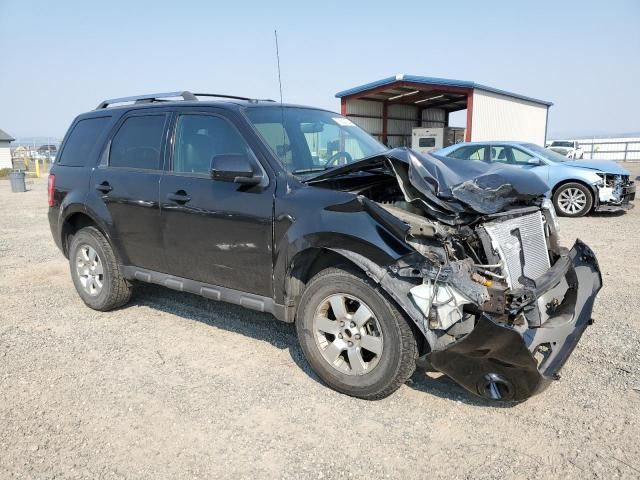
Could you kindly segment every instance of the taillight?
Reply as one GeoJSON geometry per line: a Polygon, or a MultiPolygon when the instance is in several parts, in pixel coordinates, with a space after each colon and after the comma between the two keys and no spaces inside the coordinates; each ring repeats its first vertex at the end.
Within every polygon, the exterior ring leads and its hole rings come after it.
{"type": "Polygon", "coordinates": [[[54,205],[54,201],[55,179],[55,175],[51,174],[50,174],[48,178],[48,203],[49,207],[53,207],[54,205]]]}

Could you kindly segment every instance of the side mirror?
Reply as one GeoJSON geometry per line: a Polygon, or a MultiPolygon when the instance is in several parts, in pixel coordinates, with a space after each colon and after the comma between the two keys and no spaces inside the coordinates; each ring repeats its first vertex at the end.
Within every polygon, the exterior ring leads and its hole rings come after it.
{"type": "Polygon", "coordinates": [[[251,162],[247,156],[243,154],[223,154],[214,156],[211,161],[210,168],[211,177],[215,180],[254,185],[261,183],[261,176],[256,174],[251,162]]]}
{"type": "Polygon", "coordinates": [[[530,165],[534,165],[537,166],[541,165],[541,161],[539,159],[535,158],[531,158],[526,162],[530,165]]]}

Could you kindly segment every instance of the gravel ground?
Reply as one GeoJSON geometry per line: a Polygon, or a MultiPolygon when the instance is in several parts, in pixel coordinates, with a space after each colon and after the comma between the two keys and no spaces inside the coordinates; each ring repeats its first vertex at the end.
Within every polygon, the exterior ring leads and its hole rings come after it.
{"type": "Polygon", "coordinates": [[[589,328],[564,370],[562,378],[542,394],[516,406],[496,405],[471,396],[445,377],[433,378],[419,372],[392,397],[374,403],[353,399],[326,388],[309,369],[297,345],[294,328],[262,314],[153,286],[139,286],[130,306],[105,314],[86,308],[73,288],[66,261],[51,240],[46,216],[46,180],[31,183],[28,193],[11,194],[7,180],[0,183],[0,478],[336,478],[347,477],[440,478],[640,478],[640,283],[637,244],[640,225],[640,207],[623,215],[596,215],[580,219],[561,219],[561,235],[566,246],[579,236],[597,252],[605,281],[594,312],[596,323],[589,328]]]}

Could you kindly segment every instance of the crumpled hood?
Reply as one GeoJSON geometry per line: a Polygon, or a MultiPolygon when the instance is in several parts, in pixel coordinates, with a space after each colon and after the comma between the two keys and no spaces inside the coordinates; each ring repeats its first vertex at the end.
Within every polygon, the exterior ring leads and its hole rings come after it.
{"type": "Polygon", "coordinates": [[[397,148],[386,153],[406,197],[413,203],[422,203],[433,209],[448,211],[454,214],[493,214],[504,210],[511,205],[532,202],[541,199],[549,187],[535,174],[521,168],[498,163],[489,163],[478,161],[461,160],[429,154],[422,154],[406,148],[397,148]]]}
{"type": "Polygon", "coordinates": [[[561,165],[577,167],[589,169],[617,175],[630,175],[630,172],[613,161],[605,160],[575,160],[561,163],[561,165]]]}
{"type": "Polygon", "coordinates": [[[370,171],[386,165],[392,170],[407,201],[414,204],[426,213],[447,224],[460,224],[472,221],[480,215],[494,214],[505,210],[512,205],[523,206],[538,206],[549,188],[538,176],[524,169],[499,163],[489,163],[478,161],[461,160],[430,154],[421,154],[407,148],[395,148],[378,155],[326,171],[306,180],[312,184],[361,171],[370,171]]]}

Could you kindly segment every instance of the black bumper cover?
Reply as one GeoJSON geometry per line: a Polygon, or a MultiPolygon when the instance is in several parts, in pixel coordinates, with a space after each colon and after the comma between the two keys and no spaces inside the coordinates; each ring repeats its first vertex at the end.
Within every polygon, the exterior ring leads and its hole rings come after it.
{"type": "Polygon", "coordinates": [[[520,311],[525,315],[530,327],[537,324],[539,314],[535,305],[538,298],[556,286],[565,278],[569,287],[562,302],[548,319],[537,328],[518,328],[497,323],[487,316],[482,316],[470,334],[443,350],[430,352],[425,358],[433,368],[447,375],[474,394],[501,400],[522,401],[543,390],[558,374],[577,344],[587,326],[592,323],[591,316],[595,298],[602,285],[599,267],[595,256],[589,247],[578,239],[572,249],[564,252],[547,274],[536,281],[536,288],[518,293],[520,300],[527,299],[520,311]],[[541,345],[545,352],[544,358],[539,362],[533,356],[541,345]],[[493,382],[497,379],[502,385],[497,391],[493,382]],[[499,396],[491,395],[491,391],[499,392],[499,396]]]}

